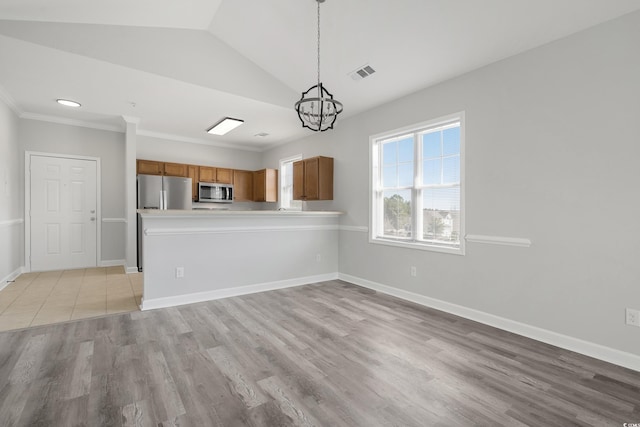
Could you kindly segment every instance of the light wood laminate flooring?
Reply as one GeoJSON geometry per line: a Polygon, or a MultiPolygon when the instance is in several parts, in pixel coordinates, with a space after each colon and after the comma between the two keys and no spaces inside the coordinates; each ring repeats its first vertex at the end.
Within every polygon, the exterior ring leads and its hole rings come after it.
{"type": "Polygon", "coordinates": [[[13,282],[0,291],[0,331],[61,322],[116,313],[121,313],[139,310],[140,300],[142,293],[142,273],[126,274],[123,267],[118,266],[22,274],[13,282]]]}
{"type": "Polygon", "coordinates": [[[575,426],[617,426],[640,421],[640,373],[626,369],[339,281],[330,282],[145,312],[137,312],[0,333],[0,426],[290,426],[575,426]]]}

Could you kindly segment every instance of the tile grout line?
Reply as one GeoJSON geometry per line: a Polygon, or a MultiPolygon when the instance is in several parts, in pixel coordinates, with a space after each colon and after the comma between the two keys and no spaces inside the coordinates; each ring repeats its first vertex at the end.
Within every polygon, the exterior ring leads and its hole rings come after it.
{"type": "MultiPolygon", "coordinates": [[[[30,322],[28,326],[29,327],[30,327],[34,324],[33,323],[42,309],[46,302],[49,298],[54,290],[58,285],[60,282],[65,271],[67,271],[68,270],[63,270],[61,274],[58,277],[58,278],[55,283],[52,287],[33,317],[30,322]]],[[[33,325],[36,326],[38,325],[33,325]]]]}
{"type": "Polygon", "coordinates": [[[77,306],[77,302],[80,294],[80,290],[81,290],[85,282],[85,278],[87,270],[88,269],[84,269],[82,277],[80,281],[80,289],[79,287],[78,292],[76,295],[72,309],[69,317],[70,319],[71,320],[75,311],[77,306]]]}
{"type": "MultiPolygon", "coordinates": [[[[26,291],[40,274],[41,273],[36,273],[36,276],[32,279],[26,285],[14,298],[5,309],[0,312],[0,316],[4,314],[15,302],[26,291]]],[[[14,279],[17,280],[18,278],[14,279]]]]}

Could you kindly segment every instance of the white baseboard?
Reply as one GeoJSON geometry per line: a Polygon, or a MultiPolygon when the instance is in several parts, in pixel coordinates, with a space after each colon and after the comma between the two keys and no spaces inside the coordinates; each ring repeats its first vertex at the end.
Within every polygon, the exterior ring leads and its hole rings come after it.
{"type": "Polygon", "coordinates": [[[102,267],[120,266],[124,266],[125,264],[125,260],[123,259],[121,260],[104,260],[100,261],[99,266],[102,267]]]}
{"type": "Polygon", "coordinates": [[[20,275],[24,272],[24,266],[21,266],[13,272],[8,275],[1,280],[0,283],[0,290],[4,289],[5,287],[9,285],[9,282],[13,281],[20,275]]]}
{"type": "Polygon", "coordinates": [[[440,300],[385,285],[350,275],[340,273],[338,277],[342,280],[428,307],[443,311],[507,331],[568,350],[624,367],[640,372],[640,356],[607,347],[594,343],[522,323],[440,300]]]}
{"type": "Polygon", "coordinates": [[[141,310],[148,310],[201,302],[243,295],[298,286],[338,279],[338,273],[329,273],[324,275],[309,276],[279,281],[263,283],[223,289],[162,298],[146,299],[142,300],[141,310]]]}

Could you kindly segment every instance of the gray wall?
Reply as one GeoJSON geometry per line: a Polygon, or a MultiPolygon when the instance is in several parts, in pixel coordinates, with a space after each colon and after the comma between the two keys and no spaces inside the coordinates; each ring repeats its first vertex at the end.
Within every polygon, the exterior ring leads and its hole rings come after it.
{"type": "Polygon", "coordinates": [[[13,278],[18,273],[24,264],[23,247],[23,206],[21,202],[21,191],[19,173],[19,165],[18,118],[0,99],[0,290],[6,285],[6,281],[13,278]]]}
{"type": "Polygon", "coordinates": [[[300,153],[306,157],[318,154],[335,156],[335,200],[324,207],[347,212],[341,223],[348,226],[368,226],[369,170],[369,136],[460,111],[466,111],[466,234],[529,238],[533,246],[525,248],[468,243],[466,257],[369,244],[367,233],[348,229],[341,232],[340,273],[389,286],[640,356],[639,329],[624,325],[624,307],[640,308],[640,263],[636,262],[640,247],[640,200],[636,195],[640,182],[640,83],[640,49],[640,13],[635,13],[461,76],[338,123],[335,130],[270,150],[264,157],[264,166],[277,167],[278,159],[300,153]],[[417,266],[418,277],[410,277],[409,266],[417,266]]]}
{"type": "Polygon", "coordinates": [[[122,221],[125,217],[124,180],[124,134],[120,133],[39,121],[22,119],[19,126],[20,141],[21,175],[21,181],[20,188],[24,189],[24,155],[25,151],[96,157],[101,158],[101,195],[102,221],[101,261],[107,263],[122,262],[125,258],[125,230],[126,224],[122,221]]]}
{"type": "Polygon", "coordinates": [[[137,135],[137,158],[152,160],[229,168],[235,169],[256,170],[260,169],[262,155],[258,152],[231,149],[201,144],[188,143],[163,139],[141,135],[137,135]]]}

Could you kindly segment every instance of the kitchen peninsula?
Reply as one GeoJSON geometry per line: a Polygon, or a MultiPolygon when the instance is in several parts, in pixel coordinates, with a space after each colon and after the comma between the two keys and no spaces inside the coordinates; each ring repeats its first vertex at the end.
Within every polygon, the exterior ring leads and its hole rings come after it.
{"type": "Polygon", "coordinates": [[[338,248],[340,212],[326,211],[267,211],[139,210],[142,221],[142,235],[144,275],[142,310],[179,305],[335,279],[338,271],[338,248]]]}

